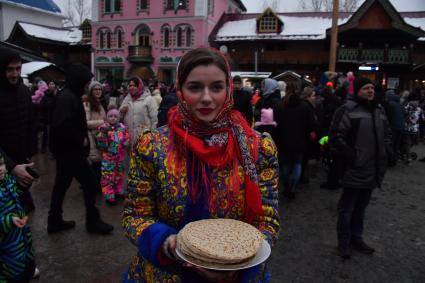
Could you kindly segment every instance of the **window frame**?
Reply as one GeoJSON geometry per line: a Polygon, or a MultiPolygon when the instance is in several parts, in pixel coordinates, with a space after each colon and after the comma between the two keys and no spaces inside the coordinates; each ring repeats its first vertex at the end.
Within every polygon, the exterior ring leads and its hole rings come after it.
{"type": "Polygon", "coordinates": [[[102,10],[103,14],[108,14],[121,13],[122,11],[122,4],[123,4],[121,0],[103,0],[103,5],[102,10]],[[108,12],[106,8],[107,4],[109,5],[109,10],[108,12]],[[117,6],[119,7],[117,10],[117,6]]]}
{"type": "Polygon", "coordinates": [[[278,20],[274,15],[270,14],[266,14],[259,20],[258,31],[260,33],[274,33],[278,32],[279,27],[278,22],[278,20]]]}
{"type": "Polygon", "coordinates": [[[187,10],[189,6],[188,0],[178,0],[177,7],[174,5],[176,4],[174,0],[164,0],[164,10],[175,10],[173,11],[182,10],[187,10]],[[179,4],[182,3],[182,5],[179,4]]]}
{"type": "Polygon", "coordinates": [[[149,2],[151,1],[147,0],[137,0],[137,11],[145,11],[149,10],[150,3],[149,2]],[[146,3],[145,4],[145,7],[142,7],[142,2],[146,3]]]}

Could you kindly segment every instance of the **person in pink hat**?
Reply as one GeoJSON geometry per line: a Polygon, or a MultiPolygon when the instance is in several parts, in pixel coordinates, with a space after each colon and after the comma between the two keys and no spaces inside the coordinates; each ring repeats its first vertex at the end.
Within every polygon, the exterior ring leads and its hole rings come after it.
{"type": "Polygon", "coordinates": [[[117,198],[123,199],[123,183],[124,161],[124,157],[130,141],[129,135],[125,125],[119,122],[120,116],[119,110],[112,109],[107,112],[107,121],[98,127],[97,141],[98,147],[102,153],[101,180],[102,192],[106,200],[106,203],[110,205],[115,205],[117,202],[117,198]]]}

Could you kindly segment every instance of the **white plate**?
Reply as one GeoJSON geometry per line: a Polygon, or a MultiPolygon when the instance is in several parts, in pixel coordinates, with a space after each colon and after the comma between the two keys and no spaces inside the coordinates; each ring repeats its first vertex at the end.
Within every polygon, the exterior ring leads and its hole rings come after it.
{"type": "Polygon", "coordinates": [[[214,266],[214,264],[209,265],[205,265],[193,262],[184,255],[177,249],[176,250],[177,255],[183,260],[193,265],[213,270],[220,270],[224,271],[239,270],[248,268],[259,265],[260,264],[264,262],[270,256],[271,252],[271,248],[267,241],[263,239],[263,242],[259,250],[255,256],[253,258],[246,262],[242,264],[231,264],[224,266],[226,267],[220,266],[214,266]]]}

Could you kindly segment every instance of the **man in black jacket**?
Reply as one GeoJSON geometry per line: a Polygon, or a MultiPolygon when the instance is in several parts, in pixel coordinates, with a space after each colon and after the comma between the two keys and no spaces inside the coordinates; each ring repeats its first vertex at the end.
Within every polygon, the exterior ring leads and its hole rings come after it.
{"type": "Polygon", "coordinates": [[[384,110],[375,100],[374,84],[368,78],[357,78],[354,82],[354,98],[348,101],[336,111],[330,127],[330,147],[343,157],[345,169],[341,181],[343,192],[338,204],[338,220],[337,227],[339,255],[343,258],[350,258],[350,246],[360,252],[371,255],[375,250],[365,243],[362,236],[365,211],[371,197],[372,191],[375,187],[380,187],[385,174],[387,162],[387,152],[391,152],[391,131],[384,110]]]}
{"type": "Polygon", "coordinates": [[[91,233],[106,234],[113,230],[112,226],[103,222],[100,217],[98,210],[95,206],[96,192],[100,190],[100,185],[96,180],[95,174],[92,170],[87,160],[90,146],[88,138],[87,123],[85,115],[85,111],[81,99],[86,85],[90,82],[92,75],[89,69],[82,65],[71,65],[66,72],[66,86],[58,95],[51,125],[50,149],[56,158],[56,175],[55,184],[52,192],[50,209],[48,220],[48,233],[54,233],[72,228],[76,225],[74,221],[64,221],[62,215],[62,207],[65,195],[71,183],[74,176],[82,186],[86,209],[86,230],[91,233]]]}
{"type": "Polygon", "coordinates": [[[245,118],[248,122],[250,124],[252,123],[253,109],[252,110],[251,98],[252,98],[250,93],[242,88],[242,80],[240,76],[235,76],[233,79],[233,94],[234,106],[233,108],[241,113],[245,118]]]}
{"type": "Polygon", "coordinates": [[[35,152],[36,142],[34,139],[35,135],[35,128],[32,109],[31,94],[29,90],[23,83],[21,77],[21,71],[22,63],[20,55],[8,49],[0,48],[0,55],[0,134],[0,146],[8,157],[6,161],[6,165],[9,171],[17,177],[21,202],[26,210],[28,212],[34,209],[34,204],[30,193],[29,188],[34,180],[32,176],[27,173],[26,168],[32,166],[28,161],[35,152]]]}

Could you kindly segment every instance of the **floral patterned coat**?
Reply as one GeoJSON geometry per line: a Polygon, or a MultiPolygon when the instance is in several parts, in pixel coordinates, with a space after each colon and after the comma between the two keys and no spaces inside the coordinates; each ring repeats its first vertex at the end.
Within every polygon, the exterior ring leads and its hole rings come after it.
{"type": "MultiPolygon", "coordinates": [[[[199,220],[187,215],[187,183],[186,164],[174,171],[167,162],[169,128],[165,126],[153,131],[147,131],[140,136],[134,148],[130,164],[128,187],[128,198],[123,212],[122,223],[126,235],[138,248],[138,254],[134,256],[128,271],[123,277],[123,282],[207,282],[195,273],[176,264],[161,260],[160,252],[162,244],[169,235],[177,233],[188,221],[199,220]]],[[[275,243],[280,229],[278,210],[278,181],[279,171],[276,146],[269,135],[256,133],[260,138],[258,159],[256,163],[262,199],[263,214],[254,221],[253,225],[259,229],[272,247],[275,243]]],[[[211,173],[215,183],[215,187],[211,189],[211,193],[215,198],[217,206],[210,210],[210,218],[229,218],[241,220],[244,213],[245,190],[243,184],[240,189],[240,193],[235,205],[229,208],[226,199],[226,184],[229,180],[227,176],[231,176],[230,168],[213,169],[211,173]]],[[[239,282],[269,282],[270,275],[266,268],[266,263],[262,265],[242,271],[239,282]]],[[[239,177],[243,179],[243,167],[239,165],[239,177]]]]}

